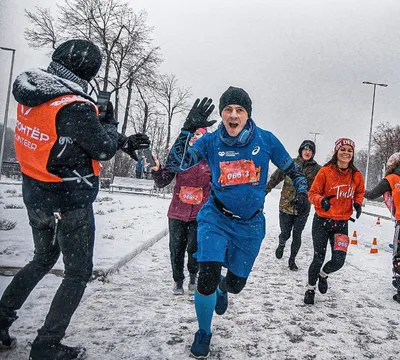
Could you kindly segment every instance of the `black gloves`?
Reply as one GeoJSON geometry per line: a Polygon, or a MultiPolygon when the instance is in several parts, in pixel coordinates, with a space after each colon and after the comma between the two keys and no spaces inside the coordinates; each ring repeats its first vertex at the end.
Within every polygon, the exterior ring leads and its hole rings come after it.
{"type": "Polygon", "coordinates": [[[127,137],[123,135],[119,134],[118,141],[118,147],[124,151],[126,153],[132,158],[138,162],[138,158],[134,150],[145,149],[150,147],[150,140],[147,135],[139,133],[138,133],[127,137]]]}
{"type": "Polygon", "coordinates": [[[336,196],[334,195],[330,195],[332,196],[325,197],[322,199],[321,204],[322,207],[324,211],[328,211],[329,210],[331,205],[330,203],[330,199],[336,196]]]}
{"type": "Polygon", "coordinates": [[[296,209],[299,215],[305,214],[309,212],[310,208],[310,203],[308,199],[307,193],[301,192],[297,193],[296,192],[296,196],[292,202],[292,206],[296,209]]]}
{"type": "Polygon", "coordinates": [[[196,100],[185,121],[182,129],[186,130],[193,133],[199,128],[203,128],[212,126],[217,120],[207,121],[207,119],[213,111],[215,107],[212,103],[212,99],[206,97],[201,100],[199,99],[196,100]]]}
{"type": "Polygon", "coordinates": [[[356,209],[356,218],[357,220],[360,216],[362,212],[362,208],[360,204],[356,203],[354,203],[354,206],[353,204],[355,211],[356,209]]]}
{"type": "Polygon", "coordinates": [[[104,123],[115,124],[117,125],[118,124],[115,120],[114,111],[113,105],[111,101],[108,101],[107,107],[105,110],[105,112],[101,105],[100,107],[99,105],[99,118],[100,122],[104,124],[104,123]]]}

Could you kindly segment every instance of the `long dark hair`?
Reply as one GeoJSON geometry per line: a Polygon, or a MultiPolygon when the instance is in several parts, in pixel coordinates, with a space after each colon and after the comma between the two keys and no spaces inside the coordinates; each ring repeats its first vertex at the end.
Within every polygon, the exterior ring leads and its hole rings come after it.
{"type": "MultiPolygon", "coordinates": [[[[338,161],[337,152],[335,152],[332,157],[324,166],[327,166],[331,164],[336,166],[337,167],[338,167],[337,163],[338,161]]],[[[354,153],[353,151],[353,156],[349,164],[349,168],[353,170],[354,172],[358,171],[357,167],[354,164],[354,153]]]]}

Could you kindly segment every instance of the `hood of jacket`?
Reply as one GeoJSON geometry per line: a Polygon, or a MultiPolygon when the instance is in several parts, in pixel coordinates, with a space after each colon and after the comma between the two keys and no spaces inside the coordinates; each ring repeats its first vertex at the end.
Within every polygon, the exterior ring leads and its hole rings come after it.
{"type": "Polygon", "coordinates": [[[82,87],[78,84],[69,80],[59,77],[44,70],[45,69],[35,69],[29,70],[18,75],[13,85],[13,95],[16,101],[21,104],[30,107],[37,106],[57,97],[64,95],[71,94],[79,95],[95,103],[95,101],[88,95],[84,91],[82,87]]]}

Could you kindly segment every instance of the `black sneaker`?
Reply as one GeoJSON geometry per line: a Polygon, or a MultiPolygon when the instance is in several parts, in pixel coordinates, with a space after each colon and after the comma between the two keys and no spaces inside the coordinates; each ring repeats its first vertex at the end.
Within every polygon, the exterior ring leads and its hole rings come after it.
{"type": "Polygon", "coordinates": [[[86,349],[82,347],[73,347],[64,345],[59,342],[51,341],[36,341],[36,340],[32,343],[31,350],[29,357],[29,360],[75,360],[73,359],[81,360],[86,357],[86,349]]]}
{"type": "Polygon", "coordinates": [[[393,287],[397,290],[398,289],[400,289],[400,278],[398,277],[394,277],[392,283],[393,287]]]}
{"type": "Polygon", "coordinates": [[[283,255],[284,251],[285,245],[283,245],[279,244],[275,252],[276,257],[277,259],[281,259],[283,255]]]}
{"type": "Polygon", "coordinates": [[[400,303],[400,293],[396,293],[398,294],[393,295],[393,300],[400,303]]]}
{"type": "Polygon", "coordinates": [[[310,290],[312,289],[305,291],[304,302],[306,304],[312,304],[313,306],[314,302],[315,294],[315,290],[310,290]]]}
{"type": "Polygon", "coordinates": [[[292,271],[298,271],[298,268],[296,264],[294,259],[289,259],[289,269],[292,271]]]}
{"type": "Polygon", "coordinates": [[[318,275],[318,289],[321,294],[325,294],[326,293],[328,289],[327,276],[325,277],[320,276],[322,275],[318,275]]]}
{"type": "Polygon", "coordinates": [[[10,336],[9,331],[9,329],[11,325],[18,317],[16,315],[13,317],[4,317],[0,318],[0,351],[11,349],[15,347],[17,342],[15,337],[10,336]]]}
{"type": "Polygon", "coordinates": [[[204,359],[208,357],[210,350],[210,345],[212,334],[207,334],[203,329],[202,331],[201,329],[196,332],[195,336],[194,341],[191,347],[191,353],[195,358],[200,359],[204,359]]]}
{"type": "Polygon", "coordinates": [[[0,331],[0,352],[3,351],[11,349],[15,347],[17,342],[16,338],[9,335],[9,333],[8,329],[3,329],[1,330],[0,331]]]}

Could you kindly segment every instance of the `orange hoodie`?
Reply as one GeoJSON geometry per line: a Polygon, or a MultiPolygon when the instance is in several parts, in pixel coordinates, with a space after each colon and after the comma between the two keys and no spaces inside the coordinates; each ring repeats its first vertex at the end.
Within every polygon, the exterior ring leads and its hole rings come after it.
{"type": "Polygon", "coordinates": [[[397,174],[393,173],[386,176],[385,177],[389,183],[392,190],[392,194],[395,210],[396,208],[395,218],[398,222],[400,219],[400,176],[397,174]]]}
{"type": "Polygon", "coordinates": [[[361,205],[363,201],[365,189],[364,184],[364,179],[360,171],[354,171],[350,169],[341,170],[335,165],[331,164],[321,168],[316,177],[308,194],[310,202],[315,206],[315,210],[318,216],[325,218],[330,218],[334,220],[348,220],[351,216],[353,212],[353,203],[357,203],[361,205]],[[335,196],[329,200],[331,205],[330,210],[326,211],[321,207],[321,202],[323,198],[331,195],[335,196]]]}

